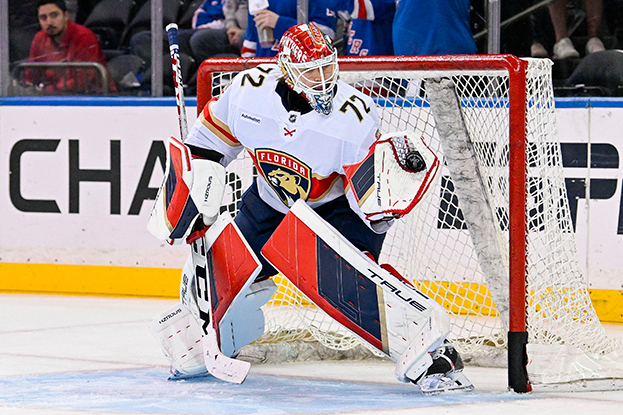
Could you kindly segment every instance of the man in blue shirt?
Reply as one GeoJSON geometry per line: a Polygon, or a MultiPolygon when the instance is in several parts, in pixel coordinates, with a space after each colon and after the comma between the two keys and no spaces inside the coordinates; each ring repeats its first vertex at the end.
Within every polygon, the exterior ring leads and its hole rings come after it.
{"type": "Polygon", "coordinates": [[[471,0],[398,0],[393,26],[393,36],[394,54],[399,55],[432,55],[455,54],[477,54],[477,48],[471,31],[469,9],[471,0]]]}

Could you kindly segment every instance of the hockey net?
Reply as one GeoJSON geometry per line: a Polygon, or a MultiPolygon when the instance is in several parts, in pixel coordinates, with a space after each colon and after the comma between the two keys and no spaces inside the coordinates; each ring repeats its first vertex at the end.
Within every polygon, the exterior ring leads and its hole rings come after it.
{"type": "MultiPolygon", "coordinates": [[[[529,380],[534,385],[623,377],[623,349],[619,341],[609,336],[597,317],[579,267],[560,154],[549,60],[518,59],[511,56],[495,56],[358,58],[340,59],[340,78],[375,99],[381,121],[381,133],[409,130],[419,133],[444,162],[440,178],[423,203],[393,226],[386,238],[380,262],[392,265],[426,294],[441,304],[451,313],[452,326],[451,339],[466,361],[484,365],[505,365],[511,332],[527,335],[518,349],[510,341],[509,370],[513,359],[525,367],[525,352],[527,343],[529,380]]],[[[266,329],[258,344],[316,340],[331,349],[348,350],[358,345],[360,341],[320,311],[283,277],[275,276],[279,290],[265,307],[266,329]]],[[[272,60],[218,59],[205,61],[199,70],[198,111],[213,94],[217,96],[236,72],[272,60]]],[[[229,190],[221,210],[236,214],[236,203],[255,175],[250,157],[244,153],[228,167],[229,190]]]]}

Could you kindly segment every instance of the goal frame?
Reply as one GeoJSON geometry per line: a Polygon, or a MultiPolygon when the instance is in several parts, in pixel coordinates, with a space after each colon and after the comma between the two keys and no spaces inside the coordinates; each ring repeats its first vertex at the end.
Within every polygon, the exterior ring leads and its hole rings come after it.
{"type": "MultiPolygon", "coordinates": [[[[507,359],[508,363],[508,387],[516,392],[530,392],[531,387],[527,371],[528,358],[526,348],[528,342],[526,297],[527,293],[527,268],[526,259],[527,245],[526,196],[527,192],[526,119],[526,77],[528,62],[511,55],[445,55],[439,56],[340,57],[338,59],[341,71],[356,70],[398,71],[435,70],[504,70],[508,72],[509,83],[509,242],[509,322],[507,359]]],[[[212,97],[212,72],[238,72],[261,64],[276,63],[276,58],[212,58],[204,61],[198,70],[197,79],[197,115],[212,97]]]]}

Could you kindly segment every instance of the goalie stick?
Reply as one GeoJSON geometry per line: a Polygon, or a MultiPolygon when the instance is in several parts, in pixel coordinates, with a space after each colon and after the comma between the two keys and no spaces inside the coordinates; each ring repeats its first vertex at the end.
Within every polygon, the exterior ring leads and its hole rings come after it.
{"type": "MultiPolygon", "coordinates": [[[[230,358],[221,352],[219,343],[217,337],[217,329],[213,325],[213,318],[208,317],[208,321],[198,321],[203,328],[203,338],[202,336],[203,355],[208,372],[212,375],[222,380],[230,382],[241,383],[245,378],[251,366],[246,362],[230,358]]],[[[170,49],[173,72],[179,123],[182,144],[188,136],[188,129],[182,79],[181,66],[179,56],[179,46],[177,33],[178,27],[175,23],[170,23],[166,28],[170,49]]]]}
{"type": "Polygon", "coordinates": [[[181,141],[185,142],[188,135],[188,125],[187,121],[181,67],[179,52],[178,27],[174,22],[166,26],[167,35],[170,49],[170,53],[174,79],[174,84],[180,131],[181,137],[181,141]]]}

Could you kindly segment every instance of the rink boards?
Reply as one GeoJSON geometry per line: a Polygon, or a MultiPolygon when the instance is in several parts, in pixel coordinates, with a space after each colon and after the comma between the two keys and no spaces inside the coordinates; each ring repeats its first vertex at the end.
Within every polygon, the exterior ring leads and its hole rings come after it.
{"type": "MultiPolygon", "coordinates": [[[[145,228],[155,193],[163,174],[164,140],[171,135],[180,135],[173,98],[99,98],[1,98],[0,103],[0,191],[4,195],[0,200],[0,292],[37,292],[177,297],[180,270],[189,252],[185,246],[169,246],[156,240],[145,228]]],[[[588,282],[596,309],[603,320],[623,322],[623,310],[616,306],[623,294],[623,216],[623,171],[619,154],[623,151],[623,103],[621,99],[557,99],[557,114],[568,190],[574,202],[578,261],[588,282]]],[[[252,178],[249,172],[244,175],[229,174],[229,190],[224,201],[225,209],[235,210],[231,195],[242,191],[252,178]]],[[[187,103],[190,124],[194,121],[196,103],[189,99],[187,103]]]]}

